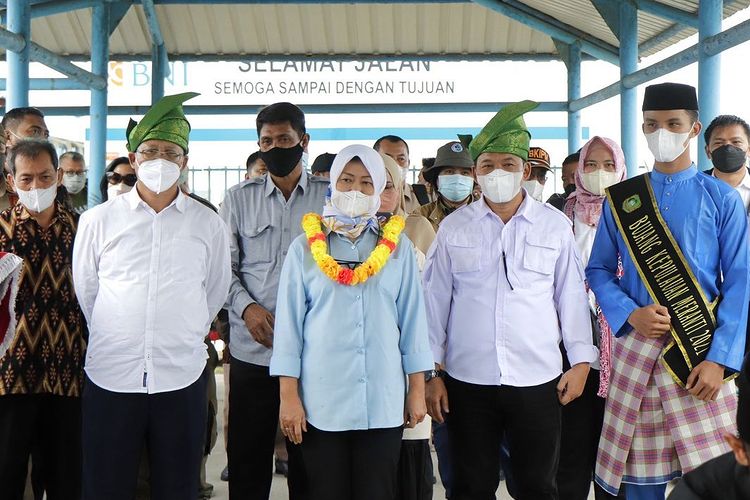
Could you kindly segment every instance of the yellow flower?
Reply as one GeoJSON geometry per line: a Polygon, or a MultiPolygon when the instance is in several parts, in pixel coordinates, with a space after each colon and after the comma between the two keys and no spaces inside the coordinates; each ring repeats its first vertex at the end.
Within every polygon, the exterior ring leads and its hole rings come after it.
{"type": "MultiPolygon", "coordinates": [[[[322,272],[332,280],[338,282],[338,278],[342,268],[328,253],[327,241],[322,237],[324,235],[321,223],[322,219],[320,215],[313,213],[307,213],[302,220],[302,227],[308,240],[312,257],[322,272]]],[[[378,244],[369,257],[352,271],[351,286],[366,282],[369,278],[382,270],[391,254],[391,249],[386,244],[378,244]]],[[[405,227],[405,220],[398,216],[393,216],[383,227],[383,234],[382,238],[397,246],[401,233],[405,227]]]]}

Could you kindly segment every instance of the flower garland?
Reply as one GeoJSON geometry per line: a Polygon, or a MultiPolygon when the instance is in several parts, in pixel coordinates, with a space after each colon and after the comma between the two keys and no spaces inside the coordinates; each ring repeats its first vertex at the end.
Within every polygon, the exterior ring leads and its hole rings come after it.
{"type": "Polygon", "coordinates": [[[353,286],[363,283],[382,270],[390,256],[397,246],[402,232],[405,227],[405,220],[399,216],[392,216],[382,228],[382,236],[377,245],[368,258],[354,269],[350,269],[342,266],[328,253],[327,241],[322,226],[322,217],[314,213],[309,213],[302,218],[302,226],[308,241],[313,258],[323,273],[332,280],[344,285],[353,286]]]}

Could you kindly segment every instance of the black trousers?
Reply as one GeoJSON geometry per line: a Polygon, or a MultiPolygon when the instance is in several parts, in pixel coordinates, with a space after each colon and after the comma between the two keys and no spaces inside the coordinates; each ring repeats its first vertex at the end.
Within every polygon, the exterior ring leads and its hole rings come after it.
{"type": "MultiPolygon", "coordinates": [[[[232,358],[230,374],[229,409],[229,430],[227,446],[228,463],[230,472],[229,489],[229,500],[268,500],[272,484],[274,444],[278,424],[280,400],[278,378],[269,376],[269,367],[251,364],[232,358]]],[[[289,473],[287,479],[290,500],[306,500],[306,477],[301,455],[300,446],[293,445],[287,439],[288,461],[289,473]]]]}
{"type": "Polygon", "coordinates": [[[516,485],[517,500],[554,500],[558,498],[556,481],[560,444],[561,417],[556,388],[559,378],[541,385],[528,387],[472,385],[446,376],[446,383],[450,405],[450,412],[447,422],[452,447],[454,476],[452,500],[494,500],[496,491],[499,485],[500,451],[503,434],[507,437],[510,450],[511,469],[516,485]]]}
{"type": "Polygon", "coordinates": [[[301,447],[304,464],[308,477],[308,499],[315,500],[391,500],[396,498],[399,455],[401,447],[402,427],[383,429],[335,432],[320,431],[308,423],[301,447]]]}
{"type": "Polygon", "coordinates": [[[33,450],[34,472],[39,484],[46,491],[48,500],[80,500],[81,491],[81,399],[77,398],[40,394],[30,395],[10,395],[0,396],[0,498],[4,500],[21,500],[24,494],[30,454],[33,450]]]}
{"type": "Polygon", "coordinates": [[[433,500],[433,481],[434,473],[429,443],[429,439],[419,440],[408,440],[404,439],[401,443],[401,448],[398,469],[398,483],[396,500],[433,500]]]}
{"type": "Polygon", "coordinates": [[[200,465],[204,446],[207,414],[206,385],[206,372],[199,379],[186,388],[169,392],[152,394],[111,392],[99,387],[87,378],[83,398],[83,465],[84,475],[83,500],[132,500],[135,496],[139,465],[144,444],[147,448],[150,471],[151,500],[193,499],[197,497],[200,465]]]}

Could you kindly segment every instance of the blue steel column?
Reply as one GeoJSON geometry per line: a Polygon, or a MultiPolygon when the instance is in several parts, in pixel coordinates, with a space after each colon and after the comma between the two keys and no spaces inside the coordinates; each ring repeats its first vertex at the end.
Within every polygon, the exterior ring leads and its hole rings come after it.
{"type": "Polygon", "coordinates": [[[28,106],[29,100],[29,56],[31,25],[31,8],[29,0],[7,0],[7,24],[9,31],[13,32],[24,37],[26,44],[21,52],[6,51],[7,69],[8,67],[7,98],[6,109],[28,106]]]}
{"type": "MultiPolygon", "coordinates": [[[[90,128],[90,147],[88,189],[88,202],[90,207],[101,203],[101,195],[99,189],[100,180],[104,174],[106,157],[107,119],[107,88],[99,90],[91,89],[90,128]]],[[[91,56],[92,72],[107,79],[108,73],[109,47],[109,7],[106,3],[93,7],[92,26],[92,52],[91,56]]]]}
{"type": "MultiPolygon", "coordinates": [[[[711,120],[720,113],[720,64],[721,58],[720,54],[710,56],[699,45],[698,58],[699,83],[698,87],[700,114],[704,127],[708,126],[711,120]]],[[[723,0],[701,0],[699,4],[699,41],[701,42],[705,39],[721,32],[723,12],[723,0]]],[[[703,170],[711,168],[711,164],[705,154],[705,140],[700,133],[697,152],[699,168],[703,170]]]]}
{"type": "MultiPolygon", "coordinates": [[[[637,88],[626,88],[621,81],[621,145],[625,155],[628,178],[637,175],[638,157],[637,143],[639,128],[637,94],[637,88]]],[[[637,10],[634,4],[629,0],[621,0],[619,8],[620,73],[621,78],[636,71],[638,67],[638,31],[637,10]]]]}
{"type": "Polygon", "coordinates": [[[165,68],[167,64],[166,58],[164,57],[166,52],[163,43],[162,45],[152,44],[152,85],[151,89],[152,95],[152,105],[164,96],[165,78],[165,68]]]}
{"type": "MultiPolygon", "coordinates": [[[[568,103],[581,98],[581,46],[579,42],[569,45],[567,70],[568,72],[568,103]]],[[[577,151],[581,146],[581,135],[582,135],[580,111],[574,111],[568,110],[568,154],[577,151]]]]}

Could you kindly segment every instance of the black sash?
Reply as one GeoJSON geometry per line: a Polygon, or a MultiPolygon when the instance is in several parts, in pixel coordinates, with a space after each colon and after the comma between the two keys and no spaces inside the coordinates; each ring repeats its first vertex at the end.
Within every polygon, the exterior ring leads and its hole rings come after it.
{"type": "Polygon", "coordinates": [[[707,299],[680,248],[662,217],[655,200],[648,174],[643,174],[607,188],[607,198],[615,220],[640,277],[654,302],[667,308],[671,318],[671,338],[662,352],[662,361],[677,383],[684,387],[693,368],[704,360],[710,347],[716,324],[712,305],[707,299]]]}

